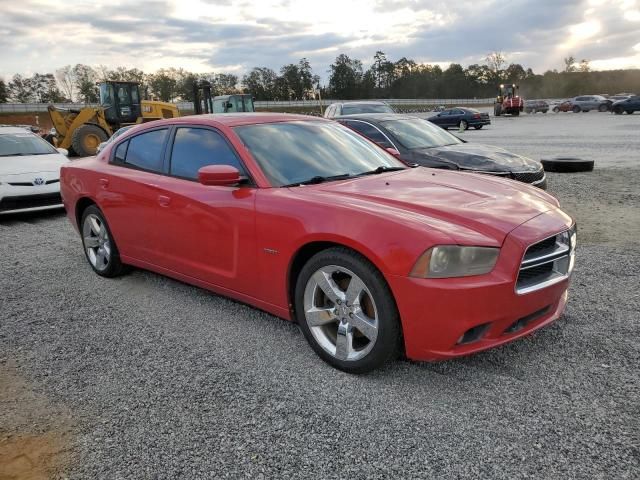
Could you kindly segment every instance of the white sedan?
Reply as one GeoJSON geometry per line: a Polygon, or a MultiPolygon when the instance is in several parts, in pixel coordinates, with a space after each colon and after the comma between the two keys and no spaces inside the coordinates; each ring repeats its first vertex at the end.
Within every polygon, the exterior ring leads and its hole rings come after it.
{"type": "Polygon", "coordinates": [[[23,128],[13,127],[0,127],[0,215],[7,213],[15,213],[63,207],[60,195],[60,167],[68,162],[67,151],[63,149],[57,149],[40,137],[23,128]]]}

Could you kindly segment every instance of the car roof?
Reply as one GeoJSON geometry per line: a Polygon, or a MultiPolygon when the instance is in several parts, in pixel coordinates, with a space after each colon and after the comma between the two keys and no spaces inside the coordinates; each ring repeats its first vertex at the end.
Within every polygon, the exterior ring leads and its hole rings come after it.
{"type": "Polygon", "coordinates": [[[195,124],[215,126],[223,125],[229,127],[254,124],[261,124],[285,122],[296,121],[312,121],[327,122],[331,121],[320,117],[295,114],[286,114],[278,113],[263,112],[259,113],[222,113],[185,116],[151,122],[144,125],[149,125],[153,124],[153,126],[187,124],[195,124]]]}
{"type": "Polygon", "coordinates": [[[25,127],[0,126],[0,134],[20,134],[29,133],[34,134],[30,130],[25,127]]]}
{"type": "Polygon", "coordinates": [[[397,120],[414,119],[419,117],[404,114],[382,113],[363,113],[359,114],[342,115],[335,120],[343,120],[354,119],[374,121],[383,122],[381,121],[397,120]]]}

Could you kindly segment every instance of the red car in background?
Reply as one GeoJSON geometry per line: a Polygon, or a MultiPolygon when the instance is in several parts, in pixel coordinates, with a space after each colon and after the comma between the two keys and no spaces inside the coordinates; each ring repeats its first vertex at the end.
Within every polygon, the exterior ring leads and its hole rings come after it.
{"type": "Polygon", "coordinates": [[[573,111],[574,107],[573,103],[569,100],[565,100],[553,106],[552,111],[556,113],[573,111]]]}
{"type": "Polygon", "coordinates": [[[558,319],[565,306],[575,250],[575,224],[550,195],[524,184],[481,175],[407,167],[385,151],[336,122],[303,116],[270,114],[231,114],[170,119],[134,127],[108,146],[96,157],[78,160],[61,168],[61,191],[69,219],[79,232],[88,262],[96,273],[109,278],[123,273],[129,265],[154,271],[225,295],[300,324],[303,333],[318,355],[335,367],[355,374],[372,370],[403,351],[410,359],[427,360],[457,357],[512,341],[558,319]]]}

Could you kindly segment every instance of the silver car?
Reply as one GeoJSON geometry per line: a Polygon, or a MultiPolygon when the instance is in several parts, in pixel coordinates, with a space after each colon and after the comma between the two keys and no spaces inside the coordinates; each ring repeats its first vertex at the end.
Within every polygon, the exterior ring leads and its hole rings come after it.
{"type": "Polygon", "coordinates": [[[612,102],[604,97],[597,95],[591,95],[589,96],[577,96],[570,100],[573,106],[573,112],[577,113],[582,111],[583,112],[587,112],[591,110],[596,110],[601,112],[605,112],[610,110],[612,102]]]}
{"type": "Polygon", "coordinates": [[[324,118],[334,118],[345,115],[372,113],[395,113],[394,109],[387,103],[380,101],[352,101],[354,102],[334,103],[328,106],[324,113],[324,118]]]}

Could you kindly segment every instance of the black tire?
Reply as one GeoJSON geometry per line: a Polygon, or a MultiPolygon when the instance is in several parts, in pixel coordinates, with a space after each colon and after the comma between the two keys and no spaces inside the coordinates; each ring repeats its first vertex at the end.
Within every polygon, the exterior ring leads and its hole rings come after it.
{"type": "Polygon", "coordinates": [[[82,157],[95,155],[97,147],[100,143],[105,142],[108,138],[107,133],[101,128],[96,125],[90,124],[83,124],[73,132],[71,144],[75,153],[82,157]]]}
{"type": "Polygon", "coordinates": [[[520,115],[520,111],[516,109],[516,110],[512,112],[512,116],[518,116],[520,115]]]}
{"type": "Polygon", "coordinates": [[[384,278],[377,268],[361,255],[351,250],[341,247],[335,247],[320,252],[313,256],[303,267],[297,279],[295,289],[295,317],[305,337],[312,348],[320,358],[335,368],[349,373],[358,374],[369,372],[396,358],[401,350],[401,332],[400,319],[393,295],[384,278]],[[336,266],[348,269],[359,277],[364,283],[374,299],[378,318],[378,331],[376,339],[371,349],[364,357],[357,360],[340,360],[324,349],[318,342],[311,331],[305,315],[304,300],[305,289],[313,274],[322,268],[329,266],[336,266]]]}
{"type": "Polygon", "coordinates": [[[625,112],[629,115],[631,115],[635,112],[632,110],[628,110],[625,112]]]}
{"type": "Polygon", "coordinates": [[[483,125],[476,125],[473,127],[477,130],[479,130],[483,128],[483,125]]]}
{"type": "Polygon", "coordinates": [[[546,109],[541,111],[543,112],[541,113],[545,114],[549,111],[546,109]]]}
{"type": "Polygon", "coordinates": [[[617,115],[620,115],[625,111],[621,108],[617,107],[613,109],[613,113],[617,115]]]}
{"type": "Polygon", "coordinates": [[[545,171],[550,172],[568,173],[571,172],[586,172],[594,170],[594,161],[576,158],[561,158],[543,159],[541,161],[545,171]]]}
{"type": "Polygon", "coordinates": [[[572,110],[574,113],[578,113],[582,110],[581,109],[580,107],[576,105],[576,107],[575,105],[572,109],[572,110]]]}
{"type": "Polygon", "coordinates": [[[122,263],[120,257],[116,242],[105,218],[100,209],[95,205],[91,205],[83,211],[79,227],[81,234],[83,249],[88,262],[94,272],[101,276],[109,278],[120,276],[128,271],[129,267],[122,263]],[[85,221],[89,215],[93,215],[97,216],[105,227],[108,234],[111,251],[109,262],[105,269],[99,269],[94,266],[89,256],[88,250],[85,244],[85,238],[82,232],[85,221]]]}
{"type": "Polygon", "coordinates": [[[599,106],[598,109],[599,112],[605,112],[609,110],[609,109],[606,104],[603,104],[599,106]]]}
{"type": "Polygon", "coordinates": [[[554,113],[559,113],[560,111],[559,107],[554,107],[553,110],[554,113]]]}

